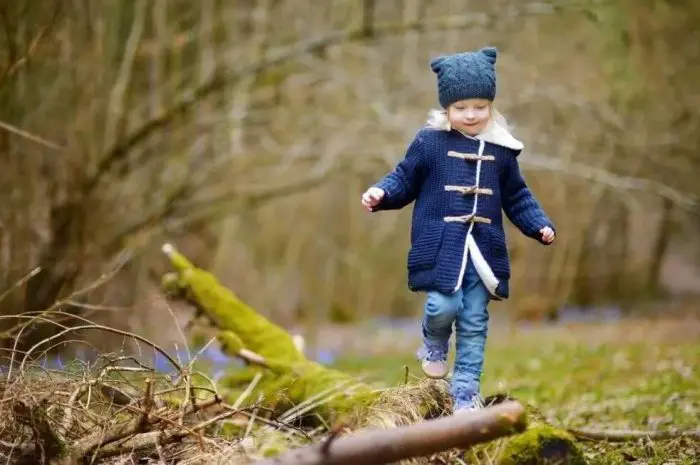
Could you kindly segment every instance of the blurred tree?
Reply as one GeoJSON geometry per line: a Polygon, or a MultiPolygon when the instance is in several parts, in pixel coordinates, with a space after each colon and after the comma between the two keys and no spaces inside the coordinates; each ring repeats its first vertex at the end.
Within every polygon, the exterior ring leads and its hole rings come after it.
{"type": "Polygon", "coordinates": [[[697,169],[698,33],[693,26],[700,17],[700,7],[691,1],[552,2],[461,2],[335,0],[313,6],[287,0],[203,1],[166,0],[106,1],[55,0],[49,8],[36,2],[0,2],[0,101],[0,289],[7,289],[38,266],[21,295],[15,289],[0,301],[2,313],[43,309],[96,279],[115,263],[127,263],[109,284],[82,294],[73,305],[135,306],[135,312],[104,312],[110,324],[160,327],[167,308],[152,309],[150,271],[160,266],[152,252],[168,237],[252,304],[288,325],[306,318],[313,334],[323,320],[416,314],[420,298],[405,288],[405,255],[408,245],[409,211],[369,217],[358,205],[361,191],[395,165],[436,99],[428,61],[431,56],[492,44],[499,46],[499,105],[528,147],[520,159],[531,186],[556,221],[560,234],[556,248],[540,249],[512,229],[508,232],[513,256],[513,302],[539,295],[546,311],[569,302],[623,300],[663,286],[661,269],[676,246],[691,250],[682,232],[697,225],[699,187],[693,178],[697,169]]]}

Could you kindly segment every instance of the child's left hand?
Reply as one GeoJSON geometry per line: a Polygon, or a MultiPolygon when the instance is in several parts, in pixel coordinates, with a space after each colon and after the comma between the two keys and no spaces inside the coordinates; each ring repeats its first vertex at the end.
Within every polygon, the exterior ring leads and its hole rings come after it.
{"type": "Polygon", "coordinates": [[[555,237],[555,234],[551,227],[548,226],[543,228],[539,231],[542,235],[542,241],[548,244],[554,241],[555,237]]]}

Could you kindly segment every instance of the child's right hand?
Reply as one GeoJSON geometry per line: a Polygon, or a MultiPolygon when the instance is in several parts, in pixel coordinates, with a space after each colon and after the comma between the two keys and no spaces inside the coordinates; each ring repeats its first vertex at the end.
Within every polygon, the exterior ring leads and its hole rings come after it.
{"type": "Polygon", "coordinates": [[[376,187],[370,187],[362,196],[362,203],[368,211],[372,212],[374,208],[378,205],[385,194],[384,190],[376,187]]]}

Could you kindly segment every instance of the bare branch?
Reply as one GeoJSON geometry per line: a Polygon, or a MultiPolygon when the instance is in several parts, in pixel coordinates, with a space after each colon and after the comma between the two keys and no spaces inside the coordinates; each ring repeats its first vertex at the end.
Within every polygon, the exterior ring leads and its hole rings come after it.
{"type": "Polygon", "coordinates": [[[11,37],[13,31],[10,27],[10,22],[4,9],[0,9],[0,15],[3,21],[9,50],[8,65],[0,74],[0,86],[6,78],[14,73],[22,66],[26,65],[34,54],[38,46],[42,40],[54,26],[61,11],[63,0],[56,0],[51,18],[48,25],[43,28],[31,42],[24,56],[20,58],[17,58],[16,44],[11,37]]]}
{"type": "Polygon", "coordinates": [[[4,122],[0,121],[0,129],[2,129],[31,141],[52,149],[58,151],[64,151],[66,147],[63,147],[55,143],[9,124],[4,122]]]}
{"type": "Polygon", "coordinates": [[[69,332],[75,332],[85,330],[95,330],[109,332],[129,337],[140,341],[152,347],[164,356],[178,372],[182,373],[183,369],[175,359],[163,349],[159,346],[146,338],[136,334],[126,331],[101,325],[93,324],[89,325],[83,325],[67,328],[52,336],[36,343],[25,353],[19,368],[20,372],[24,371],[24,367],[30,355],[39,347],[60,337],[69,332]]]}
{"type": "Polygon", "coordinates": [[[68,431],[72,428],[73,418],[74,404],[87,392],[88,388],[88,383],[81,383],[74,391],[69,398],[67,406],[64,409],[64,414],[63,423],[62,427],[63,431],[68,431]]]}
{"type": "Polygon", "coordinates": [[[12,286],[3,292],[0,296],[0,303],[5,298],[14,290],[22,286],[30,279],[38,273],[41,269],[40,267],[36,267],[26,275],[19,280],[12,286]]]}
{"type": "MultiPolygon", "coordinates": [[[[122,454],[151,449],[155,450],[158,444],[168,444],[197,433],[211,425],[240,413],[240,410],[232,409],[226,411],[200,423],[190,428],[177,429],[173,429],[162,431],[154,431],[138,434],[126,440],[117,443],[113,441],[106,445],[97,449],[93,455],[97,458],[103,458],[122,454]]],[[[168,422],[166,418],[160,418],[161,421],[168,422]]]]}
{"type": "Polygon", "coordinates": [[[125,103],[127,93],[131,79],[134,66],[137,49],[141,39],[146,17],[146,8],[148,4],[146,0],[139,0],[135,6],[135,17],[127,41],[118,76],[109,98],[107,109],[107,121],[104,140],[105,148],[115,144],[116,138],[120,137],[124,128],[126,120],[125,103]]]}
{"type": "Polygon", "coordinates": [[[189,182],[185,181],[167,196],[161,207],[148,214],[144,214],[139,220],[116,233],[115,236],[108,241],[106,246],[108,250],[114,251],[123,246],[124,243],[134,236],[144,232],[150,227],[153,227],[174,216],[178,209],[182,208],[181,202],[187,199],[193,191],[192,186],[189,182]]]}
{"type": "Polygon", "coordinates": [[[536,168],[560,172],[601,183],[616,189],[627,190],[639,190],[654,193],[669,200],[682,207],[691,210],[700,204],[697,197],[683,193],[669,186],[647,179],[618,175],[607,170],[578,163],[569,163],[554,157],[542,155],[528,155],[521,160],[521,164],[536,168]]]}
{"type": "MultiPolygon", "coordinates": [[[[5,335],[9,335],[19,328],[19,331],[15,338],[12,355],[8,370],[7,379],[10,380],[12,372],[16,350],[19,344],[22,333],[31,325],[34,320],[44,320],[44,316],[56,312],[56,309],[61,308],[65,301],[69,301],[86,294],[92,290],[100,286],[112,278],[122,267],[126,262],[127,255],[121,253],[117,260],[117,265],[108,273],[103,274],[100,278],[81,289],[75,291],[65,299],[57,302],[46,309],[34,312],[28,312],[23,315],[9,317],[16,317],[22,320],[26,315],[31,315],[29,321],[23,324],[19,324],[13,328],[5,331],[5,335]]],[[[67,331],[64,329],[63,334],[67,331]]],[[[50,323],[56,324],[54,321],[50,323]]],[[[44,341],[49,343],[49,340],[44,341]]]]}
{"type": "MultiPolygon", "coordinates": [[[[106,432],[100,431],[79,439],[73,446],[73,456],[82,458],[94,453],[98,457],[109,456],[120,453],[121,449],[117,445],[109,446],[105,445],[130,437],[135,434],[144,426],[142,422],[143,410],[132,407],[129,409],[141,415],[132,420],[118,424],[106,432]]],[[[177,426],[176,419],[179,414],[160,415],[155,412],[148,416],[147,425],[151,425],[159,423],[167,423],[173,426],[177,426]]],[[[190,428],[180,427],[180,429],[169,432],[180,434],[184,436],[169,435],[161,439],[161,444],[194,433],[199,430],[190,428]]],[[[221,403],[221,399],[216,397],[198,405],[198,409],[205,409],[221,403]]],[[[133,438],[139,438],[136,443],[143,444],[139,442],[144,438],[153,438],[153,433],[144,433],[133,438]]],[[[193,407],[187,406],[186,415],[194,412],[193,407]]],[[[148,447],[155,447],[154,443],[148,441],[148,447]]]]}
{"type": "Polygon", "coordinates": [[[235,201],[240,201],[245,203],[247,210],[264,205],[268,201],[305,192],[321,185],[331,178],[335,171],[323,172],[295,182],[270,188],[256,192],[225,192],[213,197],[194,201],[181,207],[180,216],[174,216],[174,223],[179,226],[200,220],[203,218],[214,217],[230,208],[229,203],[235,201]]]}

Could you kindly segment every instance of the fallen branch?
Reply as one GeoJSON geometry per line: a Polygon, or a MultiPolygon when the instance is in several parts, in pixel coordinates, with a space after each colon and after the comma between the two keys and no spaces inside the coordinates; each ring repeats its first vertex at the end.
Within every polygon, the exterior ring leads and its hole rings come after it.
{"type": "Polygon", "coordinates": [[[700,441],[700,430],[687,430],[675,431],[671,430],[665,431],[622,430],[588,430],[569,428],[569,433],[581,440],[616,442],[620,442],[635,441],[641,439],[660,440],[675,439],[685,437],[700,441]]]}
{"type": "Polygon", "coordinates": [[[242,411],[239,410],[229,410],[200,423],[190,428],[180,429],[173,420],[171,423],[174,428],[163,431],[153,431],[137,434],[121,442],[113,442],[97,449],[93,455],[94,458],[105,458],[128,453],[149,451],[150,450],[155,451],[160,446],[167,445],[181,440],[189,436],[198,434],[206,428],[218,422],[238,414],[242,411]]]}
{"type": "Polygon", "coordinates": [[[520,403],[511,401],[497,406],[423,422],[418,424],[385,430],[366,430],[350,436],[338,438],[328,442],[292,450],[278,457],[261,461],[256,465],[348,465],[352,464],[375,465],[390,463],[409,458],[425,456],[455,448],[465,448],[522,431],[526,428],[525,409],[520,403]]]}
{"type": "Polygon", "coordinates": [[[148,423],[149,418],[149,414],[154,403],[152,389],[152,381],[150,378],[145,380],[145,393],[143,399],[143,412],[140,419],[140,428],[143,429],[148,423]]]}
{"type": "MultiPolygon", "coordinates": [[[[70,459],[79,460],[89,457],[96,458],[109,457],[123,453],[150,448],[154,450],[160,445],[165,445],[179,440],[189,435],[196,435],[200,431],[211,424],[213,419],[207,420],[193,427],[186,427],[179,425],[178,419],[182,413],[173,411],[171,414],[161,415],[157,412],[151,412],[144,421],[144,410],[133,408],[128,409],[140,414],[139,416],[127,422],[121,423],[112,427],[106,431],[98,431],[76,441],[71,447],[70,459]],[[169,425],[170,429],[163,431],[150,431],[138,434],[138,432],[155,425],[169,425]]],[[[221,399],[216,397],[199,404],[195,407],[190,404],[186,407],[185,414],[203,410],[221,403],[221,399]]],[[[217,421],[224,417],[232,416],[240,412],[240,410],[229,410],[224,414],[214,417],[217,421]]]]}
{"type": "Polygon", "coordinates": [[[60,455],[64,446],[63,442],[50,423],[45,410],[41,405],[31,405],[18,399],[13,405],[13,414],[17,422],[25,426],[29,427],[32,431],[34,446],[33,454],[35,458],[42,458],[38,463],[48,463],[52,461],[60,455]]]}
{"type": "Polygon", "coordinates": [[[78,386],[71,395],[65,408],[64,409],[64,417],[62,427],[62,431],[70,431],[72,427],[73,423],[73,412],[74,406],[79,399],[87,392],[89,387],[89,383],[83,383],[78,386]]]}
{"type": "MultiPolygon", "coordinates": [[[[170,374],[160,374],[129,355],[99,354],[98,358],[107,360],[106,366],[86,362],[83,374],[70,371],[44,370],[33,360],[28,360],[31,351],[25,354],[24,365],[16,367],[12,383],[0,375],[0,390],[5,394],[0,403],[0,461],[21,465],[39,463],[55,465],[71,465],[109,462],[109,457],[125,454],[135,461],[153,456],[169,463],[170,455],[206,453],[220,453],[230,443],[222,438],[206,436],[208,429],[221,421],[243,422],[246,407],[233,408],[225,404],[215,387],[197,386],[198,379],[185,379],[199,373],[190,366],[181,368],[180,387],[170,374]],[[101,392],[108,399],[91,400],[94,392],[101,392]],[[213,393],[211,398],[198,398],[196,391],[213,393]],[[112,372],[124,377],[125,384],[111,377],[112,372]],[[121,366],[124,361],[131,361],[138,366],[121,366]]],[[[81,325],[81,329],[98,329],[98,325],[81,325]]],[[[42,347],[51,347],[50,337],[42,347]]]]}

